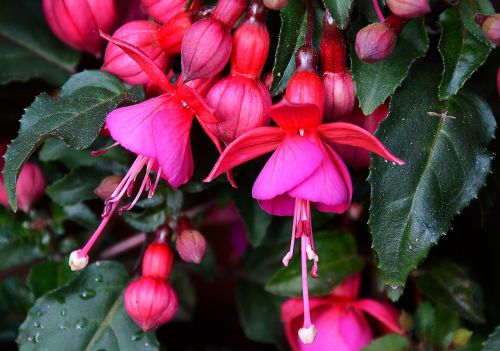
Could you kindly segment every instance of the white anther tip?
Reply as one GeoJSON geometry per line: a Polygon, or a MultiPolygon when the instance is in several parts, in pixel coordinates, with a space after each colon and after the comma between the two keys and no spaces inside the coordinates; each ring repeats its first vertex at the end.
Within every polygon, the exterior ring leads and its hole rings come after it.
{"type": "Polygon", "coordinates": [[[79,255],[80,250],[75,250],[70,254],[68,262],[70,267],[72,271],[78,271],[83,269],[88,265],[89,259],[88,255],[81,257],[79,255]]]}
{"type": "Polygon", "coordinates": [[[312,325],[310,327],[306,328],[300,328],[298,332],[298,335],[300,339],[303,344],[311,344],[314,342],[317,332],[316,326],[312,325]]]}
{"type": "Polygon", "coordinates": [[[289,252],[283,257],[282,262],[285,267],[287,267],[289,263],[292,258],[292,254],[293,253],[289,252]]]}

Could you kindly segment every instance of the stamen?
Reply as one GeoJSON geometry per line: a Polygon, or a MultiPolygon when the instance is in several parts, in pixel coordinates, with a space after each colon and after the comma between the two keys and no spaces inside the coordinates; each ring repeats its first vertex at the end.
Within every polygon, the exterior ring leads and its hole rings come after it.
{"type": "Polygon", "coordinates": [[[284,266],[288,266],[289,263],[293,256],[295,238],[296,238],[297,217],[299,205],[299,200],[295,199],[295,206],[293,222],[291,238],[290,244],[290,248],[289,250],[282,260],[284,266]]]}
{"type": "Polygon", "coordinates": [[[315,327],[311,322],[310,313],[308,286],[307,261],[306,247],[308,238],[305,236],[301,236],[301,257],[302,279],[303,296],[304,312],[304,318],[303,327],[299,329],[298,334],[299,337],[304,344],[311,344],[314,340],[316,336],[317,331],[315,327]]]}
{"type": "Polygon", "coordinates": [[[151,188],[150,189],[148,193],[148,198],[152,198],[155,192],[159,182],[161,173],[161,169],[159,166],[155,182],[151,188]]]}
{"type": "Polygon", "coordinates": [[[120,144],[117,142],[115,142],[115,143],[109,146],[99,150],[92,151],[89,153],[93,156],[100,156],[104,154],[110,150],[112,148],[120,144]]]}

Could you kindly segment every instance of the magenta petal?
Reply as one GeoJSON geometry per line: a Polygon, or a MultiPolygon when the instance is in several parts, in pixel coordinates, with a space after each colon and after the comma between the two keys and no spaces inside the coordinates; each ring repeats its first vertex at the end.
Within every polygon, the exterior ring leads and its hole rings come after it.
{"type": "Polygon", "coordinates": [[[302,182],[313,174],[317,170],[321,163],[323,156],[319,147],[304,137],[294,134],[286,134],[282,142],[267,162],[257,178],[253,186],[252,195],[255,199],[262,200],[269,200],[288,191],[302,182]]]}
{"type": "Polygon", "coordinates": [[[403,331],[399,324],[399,314],[397,310],[392,306],[388,304],[381,303],[377,301],[370,299],[361,299],[352,303],[351,305],[371,315],[385,326],[390,332],[402,334],[403,331]]]}
{"type": "Polygon", "coordinates": [[[259,204],[263,210],[272,215],[279,216],[293,216],[295,207],[295,199],[291,197],[286,194],[284,194],[275,197],[269,200],[258,200],[259,204]]]}
{"type": "Polygon", "coordinates": [[[149,157],[156,157],[155,145],[153,135],[153,116],[162,110],[182,109],[179,103],[170,96],[162,95],[158,97],[149,99],[141,103],[116,109],[107,115],[106,120],[106,125],[113,139],[125,148],[137,154],[149,157]]]}
{"type": "Polygon", "coordinates": [[[287,193],[294,198],[300,198],[314,202],[320,211],[329,212],[342,213],[349,207],[352,196],[352,186],[350,176],[346,166],[340,158],[328,145],[324,145],[321,164],[313,174],[287,193]]]}
{"type": "Polygon", "coordinates": [[[342,298],[350,300],[354,300],[358,297],[361,285],[361,275],[359,272],[348,277],[335,287],[331,293],[330,296],[338,298],[342,298]]]}
{"type": "Polygon", "coordinates": [[[174,109],[172,110],[162,110],[154,116],[153,125],[153,140],[155,144],[156,156],[163,175],[173,187],[177,187],[188,182],[192,175],[194,168],[190,140],[190,131],[193,119],[192,115],[187,114],[184,109],[174,109]]]}

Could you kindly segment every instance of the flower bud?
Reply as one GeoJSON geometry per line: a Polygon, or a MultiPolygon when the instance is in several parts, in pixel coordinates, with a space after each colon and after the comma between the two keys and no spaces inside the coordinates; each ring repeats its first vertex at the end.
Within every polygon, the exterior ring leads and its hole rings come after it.
{"type": "Polygon", "coordinates": [[[31,163],[28,163],[23,166],[19,175],[16,186],[16,191],[17,205],[22,211],[27,212],[31,209],[32,205],[42,197],[44,193],[46,185],[46,182],[42,172],[39,166],[31,163]]]}
{"type": "MultiPolygon", "coordinates": [[[[152,21],[137,20],[129,22],[120,27],[113,35],[113,38],[122,40],[137,47],[156,63],[156,64],[163,72],[167,69],[169,58],[160,46],[157,36],[160,26],[152,21]]],[[[104,63],[101,69],[115,75],[127,83],[133,85],[138,84],[145,85],[150,81],[149,77],[135,61],[120,48],[112,43],[108,43],[105,53],[104,59],[104,63]]]]}
{"type": "Polygon", "coordinates": [[[263,0],[264,5],[269,9],[274,10],[280,10],[287,6],[288,2],[288,0],[263,0]]]}
{"type": "MultiPolygon", "coordinates": [[[[353,113],[339,120],[342,122],[346,122],[354,124],[363,128],[372,134],[376,131],[379,125],[387,116],[389,107],[387,103],[385,103],[378,107],[372,114],[365,116],[359,108],[356,108],[353,113]]],[[[369,151],[354,147],[345,145],[335,145],[334,149],[348,165],[358,170],[368,168],[370,164],[370,155],[369,151]]]]}
{"type": "Polygon", "coordinates": [[[239,75],[235,75],[221,80],[212,87],[207,96],[207,103],[215,110],[220,122],[214,124],[208,124],[207,127],[219,138],[226,144],[230,143],[239,136],[248,131],[268,124],[270,120],[266,114],[267,109],[271,106],[271,95],[262,82],[239,75]]]}
{"type": "Polygon", "coordinates": [[[190,27],[192,23],[193,11],[184,11],[178,13],[172,18],[162,26],[158,33],[158,39],[160,47],[167,53],[174,55],[179,54],[181,50],[182,41],[185,34],[190,27]]]}
{"type": "Polygon", "coordinates": [[[171,320],[176,314],[178,307],[178,300],[175,292],[169,284],[162,280],[145,277],[141,277],[129,285],[126,290],[124,300],[125,307],[128,314],[145,332],[155,329],[171,320]]]}
{"type": "Polygon", "coordinates": [[[186,0],[141,0],[144,11],[156,21],[162,24],[165,23],[175,16],[177,13],[182,11],[186,3],[186,0]]]}
{"type": "Polygon", "coordinates": [[[346,62],[346,47],[342,33],[336,24],[333,18],[329,12],[325,11],[323,19],[323,30],[320,43],[320,55],[321,65],[324,72],[342,73],[347,69],[346,62]]]}
{"type": "Polygon", "coordinates": [[[297,51],[296,58],[296,71],[290,80],[285,95],[288,100],[293,103],[301,103],[316,104],[323,115],[325,97],[323,84],[316,71],[317,59],[316,51],[309,47],[303,46],[297,51]]]}
{"type": "Polygon", "coordinates": [[[323,76],[323,83],[325,91],[325,116],[327,120],[335,120],[342,116],[349,114],[353,109],[355,105],[355,90],[354,85],[350,71],[347,70],[342,73],[325,72],[323,76]]]}
{"type": "Polygon", "coordinates": [[[230,29],[236,22],[240,17],[245,9],[247,4],[247,0],[219,0],[215,8],[213,16],[220,21],[230,29]]]}
{"type": "Polygon", "coordinates": [[[193,24],[186,33],[182,41],[181,54],[181,63],[184,82],[195,79],[210,78],[221,72],[228,61],[231,53],[231,37],[230,30],[221,22],[210,17],[201,20],[193,24]]]}
{"type": "Polygon", "coordinates": [[[101,52],[101,47],[104,42],[99,35],[99,31],[108,32],[112,31],[117,19],[117,12],[114,0],[102,0],[98,1],[82,0],[75,0],[71,1],[63,0],[43,0],[43,5],[46,19],[53,33],[63,42],[78,50],[86,51],[99,57],[101,52]]]}
{"type": "Polygon", "coordinates": [[[142,276],[152,278],[163,280],[167,280],[168,276],[169,276],[172,269],[174,258],[173,254],[170,248],[165,241],[156,241],[149,245],[146,251],[145,251],[142,263],[142,276]]]}
{"type": "Polygon", "coordinates": [[[100,199],[105,200],[109,198],[122,180],[122,177],[117,175],[112,175],[106,177],[102,180],[98,186],[94,191],[94,192],[100,199]]]}
{"type": "Polygon", "coordinates": [[[387,0],[386,2],[391,12],[396,15],[405,18],[414,18],[419,17],[431,11],[429,0],[387,0]]]}
{"type": "Polygon", "coordinates": [[[385,59],[390,56],[397,42],[397,34],[390,26],[385,23],[373,23],[361,29],[357,34],[355,44],[355,50],[357,55],[360,60],[366,63],[374,63],[385,59]]]}
{"type": "Polygon", "coordinates": [[[483,31],[486,37],[496,45],[500,45],[500,14],[496,14],[491,16],[481,15],[483,14],[479,14],[475,16],[475,21],[482,26],[483,31]]]}
{"type": "Polygon", "coordinates": [[[180,233],[176,241],[176,248],[182,260],[186,261],[185,262],[198,264],[202,261],[205,256],[207,248],[207,244],[205,239],[201,233],[197,230],[191,229],[192,230],[187,230],[180,233]]]}

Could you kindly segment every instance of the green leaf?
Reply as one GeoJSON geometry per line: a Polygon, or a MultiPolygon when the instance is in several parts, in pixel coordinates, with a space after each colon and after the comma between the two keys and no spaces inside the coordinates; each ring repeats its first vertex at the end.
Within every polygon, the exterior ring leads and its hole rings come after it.
{"type": "Polygon", "coordinates": [[[475,15],[479,13],[482,14],[491,15],[495,14],[495,10],[490,1],[488,0],[460,0],[460,17],[463,23],[467,30],[484,43],[494,47],[494,44],[487,39],[484,34],[481,26],[477,24],[474,20],[475,15]]]}
{"type": "Polygon", "coordinates": [[[31,289],[35,297],[38,298],[44,294],[67,283],[76,276],[76,272],[72,272],[66,260],[60,261],[62,262],[46,261],[42,262],[32,267],[27,279],[28,285],[31,289]]]}
{"type": "Polygon", "coordinates": [[[128,223],[132,227],[137,230],[147,232],[152,232],[165,222],[167,218],[167,214],[164,207],[160,208],[147,209],[141,212],[124,212],[123,217],[126,223],[128,223]]]}
{"type": "Polygon", "coordinates": [[[408,341],[404,336],[396,334],[390,334],[383,336],[374,340],[367,346],[360,351],[403,351],[408,350],[410,345],[408,341]]]}
{"type": "MultiPolygon", "coordinates": [[[[307,19],[305,15],[305,7],[303,1],[299,0],[290,0],[285,8],[280,11],[281,23],[280,32],[275,56],[275,60],[272,72],[273,79],[270,91],[273,96],[277,95],[285,90],[291,77],[295,71],[295,53],[298,48],[304,44],[307,23],[307,19]]],[[[315,8],[314,21],[315,19],[315,31],[313,37],[313,44],[317,47],[320,39],[321,33],[323,12],[319,8],[315,8]]]]}
{"type": "Polygon", "coordinates": [[[5,84],[12,81],[25,81],[32,78],[40,78],[54,85],[61,85],[74,70],[80,58],[80,54],[62,43],[54,37],[45,21],[41,2],[34,0],[22,0],[18,1],[0,1],[0,67],[0,84],[5,84]]]}
{"type": "Polygon", "coordinates": [[[418,285],[422,292],[429,298],[435,302],[448,307],[458,312],[464,318],[473,322],[478,323],[484,322],[484,318],[482,313],[474,298],[474,284],[460,267],[449,261],[443,261],[434,265],[428,270],[421,272],[417,278],[418,285]]]}
{"type": "Polygon", "coordinates": [[[490,171],[492,157],[486,149],[494,134],[496,123],[490,107],[480,98],[464,90],[444,103],[438,100],[437,93],[439,72],[433,66],[421,64],[416,66],[398,93],[392,98],[389,116],[380,126],[376,134],[387,147],[407,163],[403,166],[395,166],[377,157],[372,158],[369,180],[372,188],[372,198],[369,223],[373,237],[373,247],[378,256],[379,266],[387,283],[394,287],[403,286],[409,273],[427,254],[429,250],[450,228],[452,218],[458,213],[475,197],[490,171]],[[447,112],[450,117],[445,118],[427,113],[439,114],[447,112]]]}
{"type": "Polygon", "coordinates": [[[196,303],[196,299],[195,288],[191,280],[189,275],[182,271],[177,269],[173,269],[169,278],[169,282],[174,289],[178,297],[179,301],[179,307],[174,319],[176,321],[190,321],[193,316],[196,303]]]}
{"type": "Polygon", "coordinates": [[[5,166],[3,172],[5,179],[5,188],[8,194],[11,207],[17,211],[15,196],[15,187],[19,171],[23,164],[41,143],[52,136],[63,140],[69,146],[79,150],[90,146],[97,136],[103,124],[106,115],[120,105],[126,103],[135,103],[143,99],[142,88],[138,87],[130,88],[113,76],[102,71],[85,71],[74,76],[64,85],[59,99],[55,99],[45,94],[40,94],[26,111],[21,120],[21,126],[18,136],[9,146],[5,155],[5,166]]]}
{"type": "Polygon", "coordinates": [[[247,188],[239,189],[232,192],[232,195],[239,212],[243,220],[246,230],[249,242],[253,247],[257,247],[261,244],[265,237],[273,217],[262,210],[258,202],[251,199],[251,190],[247,188]]]}
{"type": "Polygon", "coordinates": [[[477,39],[465,29],[460,20],[457,8],[451,8],[440,15],[440,25],[442,29],[442,33],[439,43],[439,50],[443,59],[444,66],[444,70],[439,89],[439,95],[440,99],[447,99],[451,96],[456,94],[466,81],[486,60],[492,48],[477,39]]]}
{"type": "Polygon", "coordinates": [[[488,338],[483,344],[483,348],[482,351],[496,351],[500,350],[500,326],[498,326],[495,330],[488,338]]]}
{"type": "Polygon", "coordinates": [[[257,342],[268,343],[274,343],[278,337],[283,333],[283,326],[280,317],[281,306],[283,298],[267,293],[261,285],[245,281],[240,281],[237,286],[236,297],[238,312],[241,325],[245,334],[248,338],[257,342]]]}
{"type": "Polygon", "coordinates": [[[97,197],[94,192],[95,189],[103,178],[105,174],[91,167],[81,167],[72,170],[62,178],[47,187],[46,192],[53,201],[61,205],[61,206],[74,205],[86,200],[92,199],[97,197]]]}
{"type": "Polygon", "coordinates": [[[127,316],[123,303],[123,293],[129,281],[129,277],[125,269],[119,264],[112,262],[102,262],[90,266],[80,273],[77,278],[68,284],[41,297],[30,310],[26,319],[20,327],[17,341],[21,350],[105,350],[109,351],[140,350],[157,350],[159,346],[153,332],[144,334],[134,322],[127,316]]]}
{"type": "MultiPolygon", "coordinates": [[[[356,245],[353,236],[349,234],[327,231],[323,232],[318,232],[314,234],[315,244],[319,258],[318,269],[319,279],[309,279],[309,290],[312,295],[325,295],[329,293],[333,287],[349,276],[362,270],[364,266],[364,262],[356,253],[356,245]]],[[[302,296],[300,253],[295,253],[294,257],[288,267],[284,267],[266,284],[266,290],[274,294],[286,296],[302,296]]]]}
{"type": "Polygon", "coordinates": [[[89,229],[94,230],[98,223],[99,219],[91,209],[86,205],[82,203],[72,205],[64,206],[63,210],[67,220],[68,219],[72,220],[81,225],[89,229]]]}
{"type": "Polygon", "coordinates": [[[43,248],[40,242],[42,238],[39,235],[35,236],[33,232],[25,230],[16,223],[11,223],[0,228],[0,271],[11,267],[20,265],[34,261],[44,256],[43,248]]]}
{"type": "Polygon", "coordinates": [[[353,2],[353,0],[323,0],[326,8],[327,8],[337,24],[343,30],[349,22],[349,17],[353,2]]]}
{"type": "MultiPolygon", "coordinates": [[[[390,96],[403,81],[407,74],[409,69],[414,61],[418,58],[424,56],[428,49],[429,43],[423,20],[413,20],[407,24],[399,36],[398,42],[392,54],[386,59],[380,62],[370,64],[361,62],[358,58],[353,47],[350,51],[351,64],[351,68],[359,104],[365,115],[369,115],[390,96]]],[[[354,46],[354,36],[361,26],[361,22],[351,30],[351,38],[354,46]]]]}

